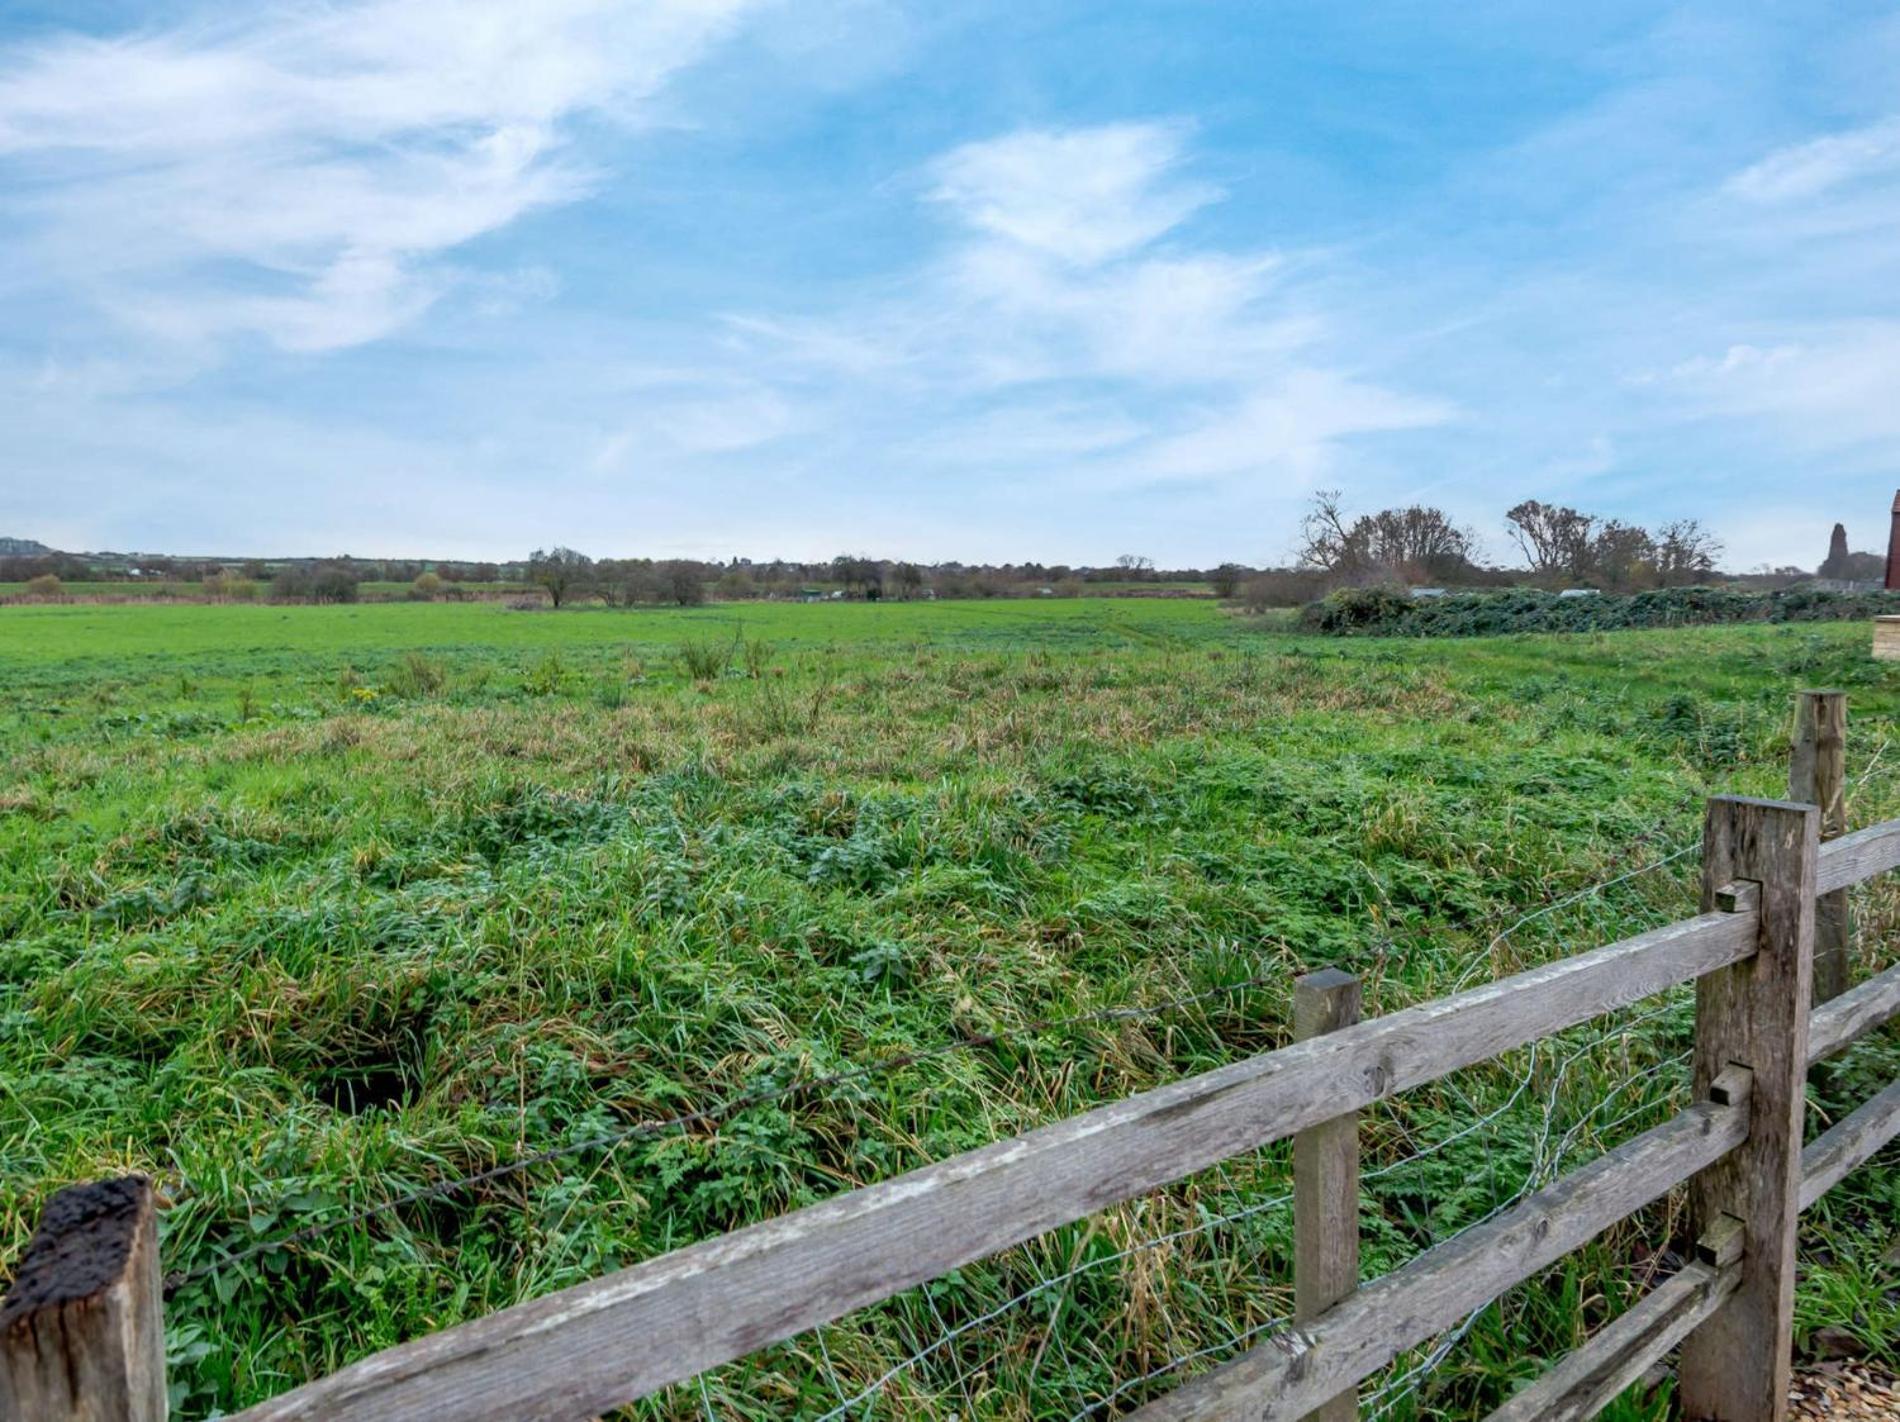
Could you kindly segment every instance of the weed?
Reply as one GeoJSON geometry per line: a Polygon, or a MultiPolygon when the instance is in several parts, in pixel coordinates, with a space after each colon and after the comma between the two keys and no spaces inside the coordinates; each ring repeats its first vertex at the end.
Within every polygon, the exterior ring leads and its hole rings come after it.
{"type": "Polygon", "coordinates": [[[386,676],[385,685],[390,694],[407,699],[428,697],[440,693],[448,681],[448,670],[441,661],[417,651],[408,651],[386,676]]]}
{"type": "Polygon", "coordinates": [[[736,639],[730,642],[711,640],[690,640],[681,642],[675,650],[675,658],[684,676],[695,682],[711,681],[721,675],[731,663],[739,643],[736,639]]]}
{"type": "Polygon", "coordinates": [[[542,656],[523,678],[522,689],[530,697],[547,697],[563,693],[569,684],[571,676],[568,666],[557,651],[549,651],[542,656]]]}
{"type": "Polygon", "coordinates": [[[744,638],[741,643],[743,664],[746,675],[755,681],[761,679],[767,671],[774,649],[773,644],[761,638],[744,638]]]}

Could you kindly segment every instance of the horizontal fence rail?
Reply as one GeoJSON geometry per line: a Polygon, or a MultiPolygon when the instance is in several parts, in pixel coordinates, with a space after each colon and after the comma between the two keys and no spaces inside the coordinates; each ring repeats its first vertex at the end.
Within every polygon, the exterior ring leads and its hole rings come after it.
{"type": "Polygon", "coordinates": [[[1748,1134],[1745,1090],[1726,1104],[1702,1103],[1624,1144],[1532,1196],[1493,1221],[1473,1227],[1357,1292],[1306,1330],[1288,1331],[1227,1366],[1165,1396],[1134,1414],[1142,1422],[1190,1422],[1239,1416],[1244,1403],[1249,1415],[1299,1417],[1325,1399],[1362,1379],[1523,1279],[1541,1270],[1739,1146],[1748,1134]]]}
{"type": "Polygon", "coordinates": [[[1740,1285],[1740,1236],[1735,1234],[1729,1258],[1719,1264],[1695,1259],[1662,1283],[1531,1386],[1524,1389],[1488,1417],[1487,1422],[1565,1422],[1592,1417],[1678,1345],[1681,1340],[1726,1303],[1740,1285]]]}
{"type": "Polygon", "coordinates": [[[1819,857],[1818,892],[1824,894],[1847,888],[1900,866],[1900,820],[1894,820],[1844,835],[1823,845],[1819,857]]]}
{"type": "Polygon", "coordinates": [[[1856,1168],[1900,1134],[1900,1082],[1895,1082],[1813,1141],[1802,1153],[1803,1176],[1800,1193],[1800,1209],[1805,1210],[1856,1168]]]}
{"type": "MultiPolygon", "coordinates": [[[[1753,1391],[1706,1410],[1755,1422],[1766,1385],[1786,1376],[1794,1217],[1900,1133],[1900,1081],[1800,1148],[1801,1081],[1809,1068],[1900,1014],[1900,964],[1809,1009],[1817,902],[1900,865],[1900,819],[1823,841],[1813,806],[1729,798],[1712,801],[1704,849],[1704,901],[1712,911],[1386,1016],[1356,1021],[1357,984],[1340,973],[1307,979],[1302,991],[1331,993],[1330,1018],[1308,1021],[1294,1044],[1179,1081],[377,1353],[238,1414],[237,1422],[588,1418],[834,1320],[967,1264],[1276,1141],[1298,1136],[1308,1175],[1294,1214],[1304,1298],[1300,1322],[1142,1407],[1140,1418],[1349,1416],[1358,1382],[1675,1188],[1690,1182],[1697,1256],[1493,1415],[1492,1422],[1590,1416],[1677,1345],[1684,1348],[1686,1391],[1709,1387],[1689,1367],[1747,1336],[1767,1350],[1715,1385],[1753,1391]],[[1689,982],[1698,987],[1696,1103],[1385,1276],[1354,1288],[1353,1202],[1319,1198],[1327,1188],[1357,1196],[1357,1111],[1689,982]]],[[[1792,781],[1810,776],[1839,802],[1842,707],[1815,692],[1803,705],[1792,781]]],[[[51,1325],[14,1281],[0,1328],[0,1405],[18,1395],[51,1325]]],[[[75,1346],[110,1355],[104,1374],[164,1377],[156,1295],[148,1321],[75,1346]]],[[[26,1259],[56,1259],[74,1243],[53,1226],[69,1190],[54,1197],[26,1259]]],[[[101,1297],[142,1300],[153,1289],[142,1273],[136,1286],[95,1278],[101,1297]]],[[[1840,947],[1847,905],[1836,897],[1827,943],[1840,947]]],[[[149,1222],[149,1188],[134,1179],[127,1188],[149,1222]]],[[[22,1414],[61,1419],[94,1415],[78,1400],[71,1411],[22,1414]]],[[[156,1260],[125,1250],[148,1273],[156,1260]]]]}
{"type": "Polygon", "coordinates": [[[1896,965],[1816,1009],[1810,1019],[1809,1052],[1811,1063],[1820,1061],[1845,1047],[1861,1036],[1900,1015],[1900,965],[1896,965]]]}
{"type": "Polygon", "coordinates": [[[975,1260],[1243,1153],[1736,962],[1753,953],[1756,913],[1711,913],[1185,1080],[388,1350],[240,1414],[241,1422],[289,1422],[293,1419],[507,1418],[545,1407],[562,1416],[587,1416],[798,1334],[975,1260]],[[564,1347],[549,1348],[550,1331],[561,1333],[564,1347]]]}

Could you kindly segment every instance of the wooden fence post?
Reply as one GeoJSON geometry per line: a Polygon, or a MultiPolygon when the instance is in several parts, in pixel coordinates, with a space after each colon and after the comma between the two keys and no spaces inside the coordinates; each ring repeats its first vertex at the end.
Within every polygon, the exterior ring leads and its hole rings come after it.
{"type": "MultiPolygon", "coordinates": [[[[1847,712],[1846,694],[1838,691],[1806,691],[1798,693],[1789,769],[1789,800],[1817,805],[1821,812],[1820,837],[1823,843],[1845,833],[1845,744],[1847,712]]],[[[1840,995],[1848,986],[1851,925],[1847,890],[1840,890],[1822,897],[1816,906],[1813,988],[1813,1001],[1817,1005],[1840,995]]]]}
{"type": "Polygon", "coordinates": [[[1758,947],[1754,956],[1697,980],[1694,1078],[1696,1099],[1707,1099],[1724,1072],[1740,1066],[1752,1073],[1747,1141],[1690,1181],[1691,1233],[1704,1236],[1729,1215],[1742,1222],[1745,1245],[1740,1285],[1728,1302],[1684,1340],[1679,1370],[1682,1416],[1714,1422],[1780,1422],[1786,1413],[1791,1366],[1796,1231],[1798,1218],[1820,812],[1814,806],[1724,796],[1709,801],[1705,822],[1702,892],[1704,910],[1759,908],[1758,947]]]}
{"type": "MultiPolygon", "coordinates": [[[[1358,1114],[1355,1110],[1294,1134],[1295,1322],[1304,1324],[1357,1290],[1359,1266],[1359,1181],[1358,1114]]],[[[1296,979],[1294,998],[1294,1040],[1303,1041],[1356,1024],[1361,1018],[1361,987],[1357,978],[1338,969],[1324,969],[1296,979]]],[[[1355,1387],[1342,1392],[1305,1415],[1313,1422],[1351,1422],[1358,1416],[1355,1387]]]]}
{"type": "Polygon", "coordinates": [[[66,1188],[49,1199],[0,1310],[0,1418],[51,1422],[165,1422],[167,1406],[159,1264],[152,1190],[146,1177],[136,1175],[66,1188]]]}

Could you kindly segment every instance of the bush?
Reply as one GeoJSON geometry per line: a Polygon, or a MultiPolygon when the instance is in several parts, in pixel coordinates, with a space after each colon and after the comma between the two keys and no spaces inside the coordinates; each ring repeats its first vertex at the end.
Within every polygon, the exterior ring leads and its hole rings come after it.
{"type": "Polygon", "coordinates": [[[201,584],[203,594],[209,599],[223,601],[254,601],[259,590],[256,582],[227,571],[220,571],[205,575],[201,584]]]}
{"type": "Polygon", "coordinates": [[[443,579],[433,571],[426,571],[416,576],[409,589],[409,596],[412,600],[431,601],[441,595],[444,587],[443,579]]]}
{"type": "Polygon", "coordinates": [[[1415,602],[1406,591],[1388,587],[1342,588],[1309,605],[1302,611],[1301,624],[1304,629],[1339,635],[1361,632],[1379,632],[1402,625],[1415,608],[1415,602]]]}
{"type": "Polygon", "coordinates": [[[61,598],[64,594],[64,587],[59,577],[50,573],[43,573],[32,578],[25,585],[25,596],[39,600],[53,600],[61,598]]]}
{"type": "Polygon", "coordinates": [[[356,575],[347,568],[334,564],[290,565],[281,570],[271,581],[270,600],[274,602],[353,603],[357,601],[359,590],[356,575]]]}
{"type": "Polygon", "coordinates": [[[679,606],[698,606],[706,602],[706,585],[699,565],[683,560],[676,560],[661,564],[659,570],[666,599],[679,606]]]}
{"type": "Polygon", "coordinates": [[[1533,588],[1419,599],[1389,589],[1344,589],[1308,605],[1301,613],[1301,629],[1328,635],[1369,635],[1434,637],[1491,635],[1526,632],[1580,632],[1753,622],[1775,623],[1861,619],[1900,612],[1900,593],[1836,593],[1800,588],[1758,593],[1708,587],[1652,590],[1628,596],[1563,597],[1533,588]]]}

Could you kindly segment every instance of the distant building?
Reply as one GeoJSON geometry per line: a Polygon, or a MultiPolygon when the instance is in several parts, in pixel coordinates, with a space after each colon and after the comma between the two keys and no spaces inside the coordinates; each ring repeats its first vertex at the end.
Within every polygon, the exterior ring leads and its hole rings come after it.
{"type": "Polygon", "coordinates": [[[1900,589],[1900,491],[1896,491],[1891,513],[1890,538],[1885,572],[1884,587],[1889,590],[1900,589]]]}

